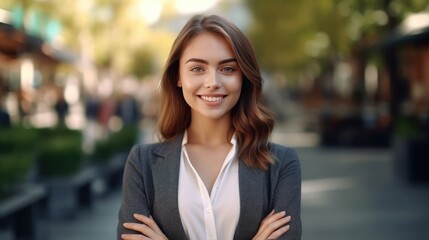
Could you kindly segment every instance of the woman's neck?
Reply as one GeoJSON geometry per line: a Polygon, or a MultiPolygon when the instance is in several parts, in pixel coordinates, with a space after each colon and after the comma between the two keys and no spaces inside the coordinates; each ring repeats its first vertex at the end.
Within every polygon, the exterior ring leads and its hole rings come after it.
{"type": "Polygon", "coordinates": [[[231,123],[229,119],[227,121],[223,120],[207,121],[192,121],[187,131],[188,137],[188,143],[193,144],[200,144],[212,146],[216,146],[224,144],[229,143],[232,136],[231,123]]]}

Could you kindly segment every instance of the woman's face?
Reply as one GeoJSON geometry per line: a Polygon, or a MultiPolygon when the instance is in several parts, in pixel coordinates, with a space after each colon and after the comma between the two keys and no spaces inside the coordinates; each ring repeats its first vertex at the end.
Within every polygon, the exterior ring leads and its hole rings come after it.
{"type": "Polygon", "coordinates": [[[230,47],[224,38],[209,32],[203,32],[192,39],[184,50],[180,59],[179,77],[178,86],[182,88],[184,98],[191,109],[191,115],[193,119],[200,118],[218,119],[230,116],[231,109],[235,106],[239,99],[242,86],[242,72],[230,47]]]}

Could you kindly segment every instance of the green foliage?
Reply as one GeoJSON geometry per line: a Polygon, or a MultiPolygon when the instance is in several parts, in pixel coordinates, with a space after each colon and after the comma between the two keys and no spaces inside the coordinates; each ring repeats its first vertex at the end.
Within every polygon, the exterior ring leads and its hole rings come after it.
{"type": "Polygon", "coordinates": [[[36,147],[37,133],[32,129],[28,129],[21,127],[15,127],[0,129],[0,198],[12,192],[15,184],[20,183],[32,168],[34,162],[33,157],[36,147]]]}
{"type": "Polygon", "coordinates": [[[19,151],[13,151],[6,153],[0,153],[0,198],[5,196],[12,192],[14,188],[14,184],[21,182],[26,176],[32,167],[33,165],[33,158],[30,152],[19,151]]]}
{"type": "Polygon", "coordinates": [[[2,153],[14,151],[23,151],[30,152],[34,151],[36,147],[37,137],[37,132],[33,129],[28,129],[20,126],[16,126],[11,128],[6,128],[0,129],[1,134],[0,135],[0,154],[2,153]]]}
{"type": "MultiPolygon", "coordinates": [[[[152,73],[152,68],[147,65],[148,61],[141,58],[152,57],[146,56],[147,52],[142,52],[139,48],[144,45],[148,45],[148,35],[150,30],[138,10],[140,0],[128,0],[124,1],[114,0],[72,1],[60,1],[2,0],[0,3],[0,8],[9,11],[18,6],[23,9],[25,21],[22,18],[21,21],[27,23],[23,26],[25,31],[33,31],[32,25],[39,25],[36,35],[45,39],[55,39],[56,36],[49,35],[46,26],[50,26],[54,23],[59,27],[58,32],[69,50],[77,52],[85,51],[85,54],[92,56],[96,64],[108,68],[114,68],[117,72],[124,73],[131,73],[140,77],[143,74],[152,73]],[[37,17],[38,24],[30,17],[36,13],[37,17]],[[79,41],[75,40],[77,35],[82,36],[79,41]],[[91,45],[87,49],[82,45],[91,45]],[[140,64],[140,68],[136,68],[140,64]]],[[[152,32],[150,38],[153,38],[156,33],[152,32]]],[[[147,49],[154,49],[150,45],[147,49]]]]}
{"type": "Polygon", "coordinates": [[[128,126],[130,127],[125,127],[118,132],[112,133],[107,140],[101,141],[96,144],[95,150],[91,157],[94,162],[101,163],[108,162],[115,154],[124,152],[129,151],[136,142],[138,135],[138,129],[135,127],[128,126]]]}
{"type": "Polygon", "coordinates": [[[395,133],[404,138],[410,139],[416,137],[420,136],[421,134],[418,123],[417,119],[414,117],[409,117],[401,116],[400,118],[399,116],[395,123],[395,133]]]}
{"type": "Polygon", "coordinates": [[[84,161],[82,148],[81,145],[81,140],[79,135],[72,134],[64,137],[64,135],[52,136],[45,140],[41,145],[37,159],[39,170],[39,174],[46,177],[57,176],[64,176],[71,175],[79,170],[83,164],[84,161]]]}
{"type": "Polygon", "coordinates": [[[143,78],[143,77],[152,73],[154,69],[153,57],[151,51],[150,53],[149,49],[143,49],[145,48],[141,49],[135,49],[134,55],[133,59],[135,60],[130,64],[129,71],[129,73],[135,75],[139,78],[143,78]]]}
{"type": "Polygon", "coordinates": [[[303,64],[306,60],[306,56],[304,46],[305,40],[310,38],[312,34],[311,24],[312,18],[308,9],[310,9],[312,4],[317,4],[313,1],[285,1],[277,0],[268,2],[253,0],[248,0],[248,4],[253,14],[254,18],[253,24],[249,32],[249,35],[255,47],[255,50],[263,68],[269,71],[282,71],[289,67],[293,67],[298,64],[303,64]]]}
{"type": "Polygon", "coordinates": [[[40,128],[35,130],[40,139],[47,139],[57,137],[68,137],[78,139],[82,138],[81,137],[81,132],[76,130],[68,129],[67,127],[61,126],[62,127],[48,128],[40,128]]]}
{"type": "Polygon", "coordinates": [[[360,1],[352,0],[325,0],[315,1],[311,0],[291,1],[275,0],[271,1],[247,0],[247,4],[254,17],[249,33],[262,67],[269,72],[281,72],[286,73],[290,76],[302,72],[311,64],[317,63],[322,67],[337,58],[350,56],[354,52],[360,52],[364,49],[370,47],[395,28],[408,14],[423,11],[429,7],[429,0],[390,0],[380,1],[364,0],[360,1]]]}
{"type": "Polygon", "coordinates": [[[12,192],[16,183],[20,183],[36,163],[41,176],[60,176],[71,175],[80,169],[84,162],[83,153],[81,146],[81,135],[80,131],[71,130],[64,127],[60,128],[29,129],[19,126],[0,130],[0,197],[12,192]]]}

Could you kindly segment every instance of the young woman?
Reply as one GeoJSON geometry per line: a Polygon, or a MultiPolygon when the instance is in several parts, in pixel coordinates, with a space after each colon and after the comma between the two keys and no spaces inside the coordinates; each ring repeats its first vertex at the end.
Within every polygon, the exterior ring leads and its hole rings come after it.
{"type": "Polygon", "coordinates": [[[217,239],[221,240],[236,239],[301,239],[300,203],[301,191],[300,160],[293,149],[267,142],[274,124],[272,116],[262,103],[262,78],[251,45],[242,32],[233,24],[218,16],[204,16],[198,15],[189,20],[174,42],[161,82],[161,108],[158,125],[161,140],[159,143],[135,146],[131,151],[124,172],[122,205],[119,212],[118,239],[217,239]]]}

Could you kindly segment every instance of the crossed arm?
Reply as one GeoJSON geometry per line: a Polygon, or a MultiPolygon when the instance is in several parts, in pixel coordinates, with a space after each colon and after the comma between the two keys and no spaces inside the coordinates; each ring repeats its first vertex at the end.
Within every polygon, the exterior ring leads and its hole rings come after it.
{"type": "MultiPolygon", "coordinates": [[[[138,214],[134,214],[133,217],[141,223],[124,223],[123,226],[128,229],[138,232],[137,234],[121,234],[122,239],[127,240],[166,240],[168,239],[162,232],[154,220],[150,217],[138,214]]],[[[265,217],[261,223],[257,233],[253,238],[253,240],[257,240],[276,239],[282,235],[289,230],[289,225],[287,225],[291,219],[291,217],[286,215],[285,211],[274,213],[274,209],[270,214],[265,217]]]]}
{"type": "MultiPolygon", "coordinates": [[[[272,177],[275,182],[273,204],[273,209],[261,222],[253,240],[264,239],[301,239],[301,233],[300,207],[301,183],[300,168],[298,158],[294,151],[287,151],[283,158],[294,159],[294,160],[280,166],[272,177]]],[[[132,202],[131,206],[138,206],[138,208],[130,209],[121,205],[120,220],[120,225],[118,225],[118,239],[130,240],[139,239],[167,239],[166,235],[162,232],[160,228],[150,215],[148,203],[142,202],[142,199],[147,199],[145,191],[142,188],[142,182],[136,182],[135,179],[142,179],[141,173],[137,170],[141,168],[141,163],[136,155],[138,151],[134,149],[131,153],[125,169],[124,185],[128,186],[124,188],[123,197],[123,202],[132,202]]]]}

